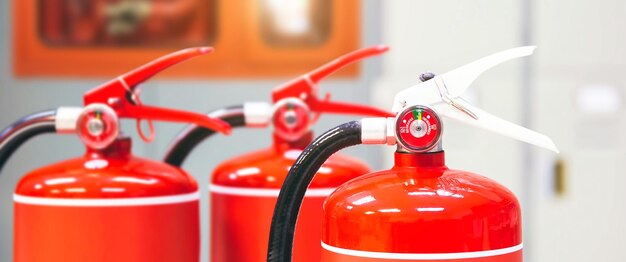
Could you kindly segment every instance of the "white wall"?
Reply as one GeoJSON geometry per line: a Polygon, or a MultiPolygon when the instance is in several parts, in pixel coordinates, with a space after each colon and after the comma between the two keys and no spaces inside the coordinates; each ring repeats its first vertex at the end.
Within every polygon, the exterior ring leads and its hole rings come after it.
{"type": "MultiPolygon", "coordinates": [[[[549,171],[539,170],[533,188],[533,210],[532,222],[536,233],[533,238],[537,261],[626,261],[626,254],[622,249],[626,239],[626,207],[624,203],[626,192],[623,188],[626,183],[624,172],[626,168],[626,110],[623,104],[626,94],[626,2],[617,0],[587,1],[536,1],[534,35],[541,49],[534,61],[534,99],[536,107],[532,109],[535,116],[535,126],[550,133],[563,150],[559,157],[566,163],[566,192],[561,195],[550,194],[551,177],[549,171]],[[622,101],[614,113],[591,114],[577,106],[577,96],[585,87],[603,85],[615,91],[614,97],[622,101]]],[[[538,163],[548,162],[549,156],[537,154],[538,163]]],[[[607,102],[598,100],[595,104],[599,106],[607,102]]]]}
{"type": "Polygon", "coordinates": [[[400,0],[386,2],[383,13],[383,40],[392,46],[392,52],[383,61],[383,75],[373,89],[378,105],[387,105],[397,90],[414,84],[419,73],[427,70],[442,73],[491,53],[520,45],[527,41],[539,46],[533,57],[499,66],[482,75],[472,87],[479,107],[516,123],[522,123],[526,116],[533,129],[551,136],[563,152],[558,156],[539,149],[530,149],[530,159],[524,159],[524,145],[509,139],[449,123],[444,127],[444,147],[447,151],[448,166],[473,171],[494,179],[512,189],[524,204],[525,261],[626,261],[626,254],[620,248],[626,240],[626,208],[624,204],[626,179],[622,171],[626,169],[626,110],[622,104],[615,113],[602,115],[584,114],[576,105],[576,95],[581,88],[590,85],[610,85],[623,104],[626,94],[626,18],[624,14],[626,3],[618,0],[593,1],[589,0],[569,1],[510,0],[504,1],[476,0],[471,1],[457,0],[429,1],[400,0]],[[557,195],[554,190],[554,160],[561,158],[565,164],[565,194],[557,195]],[[523,95],[530,95],[529,107],[523,107],[523,95]],[[523,66],[526,61],[530,67],[526,74],[523,66]],[[524,6],[530,7],[525,14],[524,6]]]}

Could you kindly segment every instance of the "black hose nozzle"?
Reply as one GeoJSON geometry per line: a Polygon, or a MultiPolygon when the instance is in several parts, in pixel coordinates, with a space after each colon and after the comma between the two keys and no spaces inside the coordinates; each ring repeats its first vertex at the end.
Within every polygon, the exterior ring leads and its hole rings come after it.
{"type": "MultiPolygon", "coordinates": [[[[177,167],[181,167],[183,163],[196,146],[210,136],[214,135],[216,132],[210,129],[196,125],[191,125],[186,128],[178,135],[173,144],[168,151],[164,159],[164,162],[177,167]]],[[[232,128],[245,126],[245,119],[243,111],[243,106],[239,105],[216,110],[208,114],[209,116],[220,119],[230,124],[232,128]]]]}
{"type": "Polygon", "coordinates": [[[0,134],[0,171],[2,170],[7,161],[16,150],[23,144],[30,139],[40,134],[49,133],[56,133],[56,128],[55,124],[56,116],[56,110],[48,110],[34,113],[20,119],[5,129],[0,134]]]}
{"type": "Polygon", "coordinates": [[[360,121],[352,121],[336,127],[326,132],[314,140],[300,155],[290,170],[280,191],[274,211],[270,232],[270,236],[267,257],[267,262],[291,262],[294,235],[298,214],[307,189],[317,172],[324,162],[332,155],[341,149],[355,145],[361,144],[361,125],[360,121]]]}

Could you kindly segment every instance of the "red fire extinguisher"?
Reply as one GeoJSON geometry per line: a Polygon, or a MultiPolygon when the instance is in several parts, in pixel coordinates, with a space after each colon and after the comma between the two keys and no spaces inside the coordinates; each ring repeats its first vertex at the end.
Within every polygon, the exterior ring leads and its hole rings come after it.
{"type": "Polygon", "coordinates": [[[159,72],[175,64],[196,56],[210,53],[213,48],[204,47],[187,49],[164,56],[85,93],[83,108],[60,107],[56,109],[33,114],[22,119],[0,133],[0,168],[17,148],[30,138],[42,133],[76,133],[86,146],[86,151],[83,156],[67,160],[34,170],[25,175],[17,185],[14,196],[14,261],[20,262],[103,261],[199,261],[199,195],[196,181],[182,169],[167,164],[132,156],[130,138],[120,134],[118,118],[131,118],[135,119],[148,121],[150,128],[150,136],[140,135],[148,140],[153,138],[152,120],[157,120],[192,123],[224,133],[230,133],[230,126],[223,121],[200,114],[142,105],[138,95],[137,85],[159,72]]]}
{"type": "MultiPolygon", "coordinates": [[[[364,58],[383,53],[388,49],[385,45],[358,50],[343,56],[274,90],[272,94],[272,104],[262,103],[246,103],[242,106],[220,109],[209,115],[224,120],[234,126],[265,127],[272,123],[274,127],[272,147],[245,154],[220,164],[213,173],[210,186],[211,216],[211,239],[210,256],[212,262],[229,261],[263,261],[265,257],[271,217],[280,188],[289,169],[297,157],[313,138],[310,127],[322,113],[331,113],[376,116],[391,116],[389,112],[367,106],[329,101],[329,95],[324,99],[318,99],[316,85],[320,80],[345,66],[364,58]]],[[[323,201],[336,187],[351,179],[366,173],[370,170],[363,162],[345,155],[338,154],[328,159],[321,168],[318,177],[312,183],[304,202],[295,242],[295,249],[300,252],[297,261],[319,261],[321,252],[319,244],[323,201]]],[[[192,126],[184,131],[177,139],[165,158],[165,162],[179,167],[195,146],[213,132],[209,130],[192,126]]]]}
{"type": "Polygon", "coordinates": [[[324,204],[324,209],[321,244],[323,249],[322,261],[409,261],[522,262],[522,224],[520,207],[514,194],[503,186],[488,178],[465,171],[449,169],[445,164],[441,138],[443,127],[440,116],[451,118],[479,128],[488,130],[558,152],[552,140],[545,136],[496,117],[469,104],[459,97],[482,72],[509,59],[530,55],[535,47],[522,47],[494,54],[442,75],[424,74],[419,78],[422,82],[397,94],[392,109],[398,116],[387,118],[368,118],[344,124],[330,130],[313,141],[302,153],[291,168],[279,195],[272,222],[267,261],[291,261],[295,225],[307,188],[323,162],[340,149],[359,144],[380,144],[397,145],[394,166],[390,169],[367,174],[343,184],[329,196],[324,204]]]}

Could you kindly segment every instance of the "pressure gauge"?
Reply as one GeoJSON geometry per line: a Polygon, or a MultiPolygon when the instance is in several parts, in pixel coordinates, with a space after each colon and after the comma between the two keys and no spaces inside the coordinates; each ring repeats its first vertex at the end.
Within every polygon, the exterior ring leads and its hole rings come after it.
{"type": "Polygon", "coordinates": [[[97,103],[94,103],[84,108],[78,119],[77,126],[78,135],[84,144],[93,149],[104,149],[112,143],[119,134],[119,124],[117,115],[113,109],[106,105],[97,103]]]}
{"type": "Polygon", "coordinates": [[[410,152],[426,152],[431,150],[437,146],[441,139],[442,127],[442,122],[436,113],[430,108],[423,106],[410,106],[400,113],[396,120],[396,137],[399,144],[410,152]]]}
{"type": "Polygon", "coordinates": [[[310,116],[310,109],[302,100],[294,98],[285,98],[274,105],[273,123],[276,134],[285,140],[292,141],[300,138],[310,130],[311,117],[310,116]]]}

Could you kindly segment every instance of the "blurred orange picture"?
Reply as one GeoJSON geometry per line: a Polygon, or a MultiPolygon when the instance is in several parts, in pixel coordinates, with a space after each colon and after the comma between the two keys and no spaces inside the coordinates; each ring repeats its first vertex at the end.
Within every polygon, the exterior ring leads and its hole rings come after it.
{"type": "MultiPolygon", "coordinates": [[[[212,46],[217,51],[208,58],[190,61],[164,73],[165,77],[280,77],[298,74],[358,47],[360,40],[360,5],[358,0],[333,1],[327,0],[243,0],[239,1],[213,0],[13,0],[13,74],[20,77],[110,77],[157,57],[179,49],[197,46],[212,46]]],[[[353,77],[358,74],[358,66],[351,66],[335,75],[353,77]]]]}
{"type": "Polygon", "coordinates": [[[62,45],[66,46],[87,45],[104,46],[127,45],[141,45],[190,46],[211,44],[215,31],[215,2],[202,0],[39,0],[40,19],[38,25],[41,39],[48,45],[62,45]]]}

